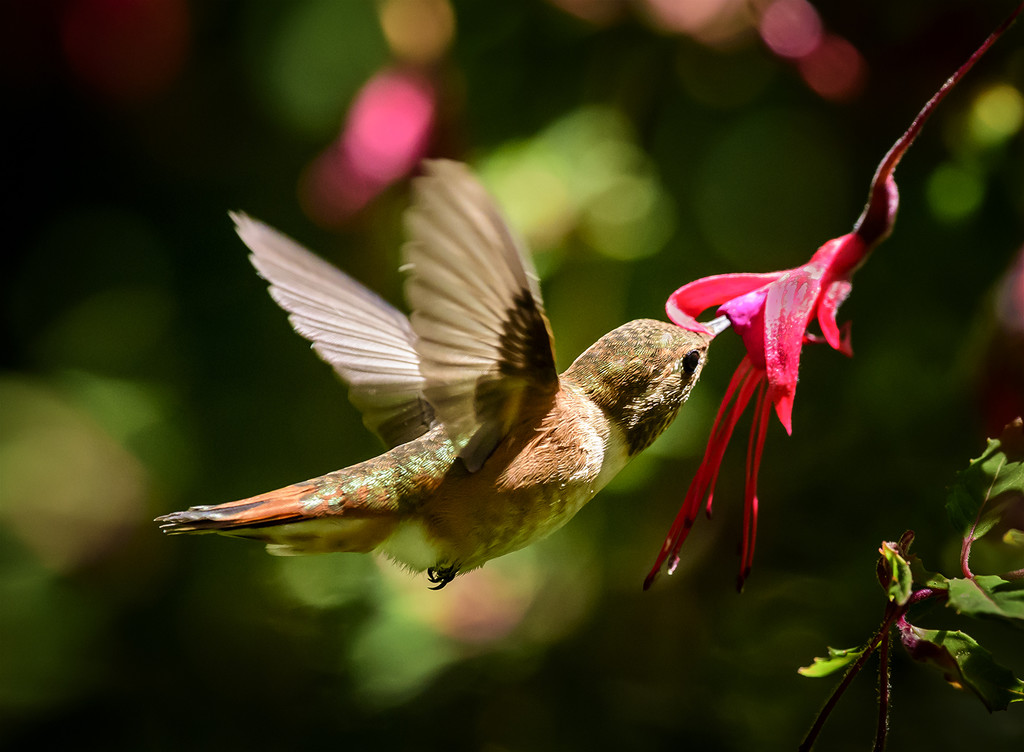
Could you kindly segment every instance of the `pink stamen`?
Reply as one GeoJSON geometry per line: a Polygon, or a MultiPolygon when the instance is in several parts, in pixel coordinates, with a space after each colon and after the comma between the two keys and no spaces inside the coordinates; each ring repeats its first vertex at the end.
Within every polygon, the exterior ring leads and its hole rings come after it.
{"type": "Polygon", "coordinates": [[[770,415],[771,404],[764,381],[758,391],[748,447],[747,458],[744,517],[740,572],[737,585],[740,591],[751,570],[756,538],[759,504],[757,493],[757,483],[770,415]]]}
{"type": "Polygon", "coordinates": [[[696,520],[702,499],[707,496],[706,513],[710,517],[715,486],[724,454],[736,425],[758,387],[762,388],[764,394],[765,373],[751,364],[749,358],[745,356],[734,373],[715,419],[705,453],[697,472],[688,489],[681,508],[674,521],[652,568],[644,581],[644,589],[648,589],[660,571],[665,561],[669,559],[668,572],[672,573],[678,563],[678,552],[688,536],[696,520]]]}
{"type": "MultiPolygon", "coordinates": [[[[694,490],[697,499],[707,494],[706,505],[706,516],[710,518],[712,511],[713,496],[724,454],[729,443],[737,422],[749,403],[751,398],[758,386],[764,383],[764,372],[753,366],[747,355],[741,362],[733,378],[739,387],[736,398],[729,411],[725,422],[717,434],[713,433],[716,444],[713,462],[707,463],[710,480],[694,490]]],[[[728,391],[723,402],[727,403],[731,395],[728,391]]]]}

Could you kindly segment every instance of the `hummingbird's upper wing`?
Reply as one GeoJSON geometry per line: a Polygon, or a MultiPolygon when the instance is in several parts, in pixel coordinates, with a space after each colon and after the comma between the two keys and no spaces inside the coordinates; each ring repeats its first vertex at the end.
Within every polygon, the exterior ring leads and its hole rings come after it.
{"type": "Polygon", "coordinates": [[[415,335],[406,316],[361,284],[274,229],[241,213],[232,213],[238,234],[252,252],[250,258],[260,275],[270,283],[270,294],[277,303],[290,314],[289,321],[298,333],[313,342],[313,348],[350,385],[349,400],[362,412],[365,425],[392,447],[414,439],[426,432],[433,422],[434,411],[423,398],[425,380],[420,372],[419,357],[414,345],[415,335]]]}
{"type": "Polygon", "coordinates": [[[414,204],[405,217],[410,239],[403,252],[410,275],[405,285],[422,373],[426,381],[424,391],[469,471],[477,471],[524,410],[549,400],[558,386],[551,335],[532,263],[512,234],[491,198],[463,164],[446,161],[425,162],[426,176],[414,180],[414,204]]]}

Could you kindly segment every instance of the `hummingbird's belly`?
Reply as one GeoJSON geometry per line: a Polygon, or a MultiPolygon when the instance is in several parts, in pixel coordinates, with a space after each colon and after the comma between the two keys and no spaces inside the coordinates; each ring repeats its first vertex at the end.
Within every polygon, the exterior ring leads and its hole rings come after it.
{"type": "Polygon", "coordinates": [[[445,523],[444,528],[429,519],[407,518],[398,524],[395,531],[381,547],[382,551],[391,558],[417,571],[456,565],[461,572],[477,568],[489,560],[520,549],[550,534],[568,522],[600,489],[593,483],[549,489],[532,489],[528,499],[496,498],[479,500],[480,505],[505,507],[490,514],[478,514],[470,525],[445,523]]]}
{"type": "Polygon", "coordinates": [[[550,534],[564,525],[626,465],[629,453],[617,427],[605,424],[593,429],[581,442],[578,433],[572,449],[563,449],[572,459],[561,458],[559,471],[541,478],[515,476],[516,464],[486,466],[478,473],[470,474],[443,488],[414,515],[405,516],[381,548],[388,556],[416,570],[453,567],[463,572],[479,567],[489,560],[520,549],[550,534]]]}

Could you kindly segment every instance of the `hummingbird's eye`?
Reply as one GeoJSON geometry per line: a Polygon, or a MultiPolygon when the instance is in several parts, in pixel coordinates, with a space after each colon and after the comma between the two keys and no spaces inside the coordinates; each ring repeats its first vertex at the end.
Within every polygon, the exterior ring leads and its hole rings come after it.
{"type": "Polygon", "coordinates": [[[686,354],[682,360],[683,369],[687,375],[692,375],[697,368],[700,362],[700,352],[697,350],[692,350],[686,354]]]}

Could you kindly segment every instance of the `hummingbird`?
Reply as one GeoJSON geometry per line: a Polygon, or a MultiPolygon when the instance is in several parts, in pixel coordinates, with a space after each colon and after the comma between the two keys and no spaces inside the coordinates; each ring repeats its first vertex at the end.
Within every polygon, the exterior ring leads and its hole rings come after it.
{"type": "Polygon", "coordinates": [[[457,575],[530,544],[563,526],[637,454],[649,446],[672,422],[701,374],[711,336],[652,319],[633,320],[604,335],[559,376],[556,370],[552,336],[532,261],[489,195],[463,163],[431,159],[413,182],[413,200],[404,217],[408,240],[403,248],[406,296],[412,311],[410,318],[357,281],[267,225],[239,212],[230,214],[251,261],[294,328],[349,386],[349,397],[368,428],[390,448],[378,457],[324,475],[234,502],[194,507],[155,518],[165,533],[217,533],[262,541],[270,554],[289,555],[337,552],[379,552],[415,572],[426,572],[433,589],[441,589],[457,575]]]}

